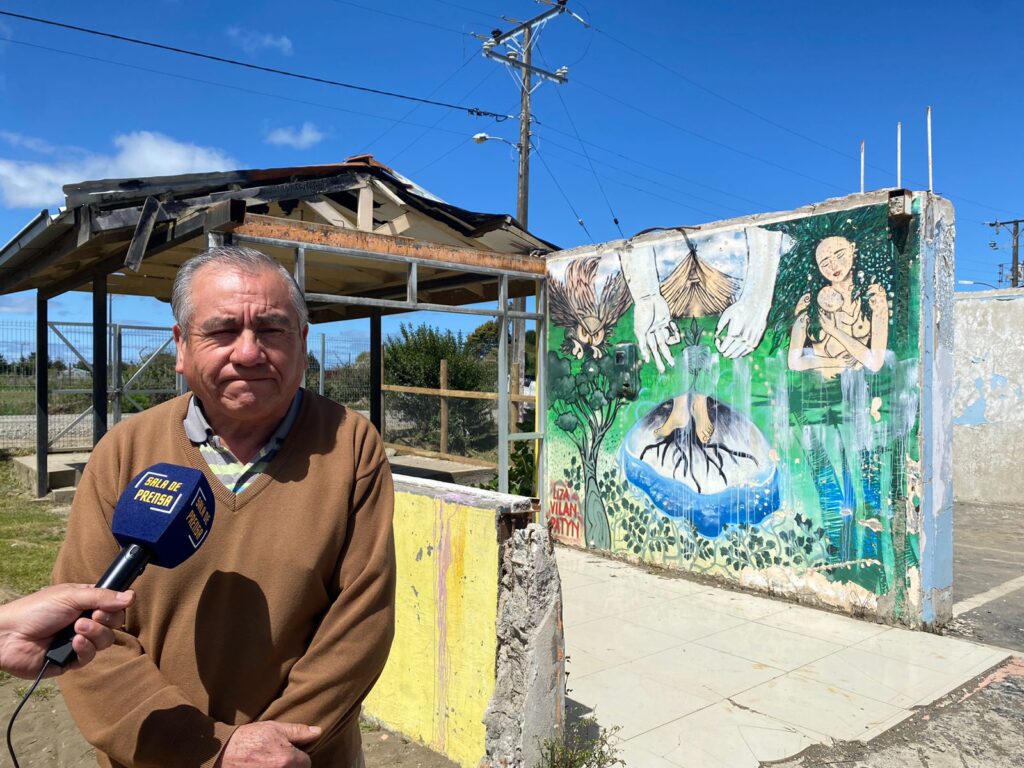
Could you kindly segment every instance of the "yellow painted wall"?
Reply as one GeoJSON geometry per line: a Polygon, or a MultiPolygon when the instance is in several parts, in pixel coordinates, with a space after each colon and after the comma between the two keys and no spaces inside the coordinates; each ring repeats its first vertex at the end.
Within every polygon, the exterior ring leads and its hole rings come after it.
{"type": "Polygon", "coordinates": [[[364,704],[365,713],[406,736],[412,737],[468,768],[475,768],[484,754],[485,730],[482,720],[494,690],[498,580],[498,551],[495,510],[462,505],[457,496],[442,498],[401,492],[396,493],[394,522],[398,568],[396,610],[396,636],[385,671],[364,704]]]}

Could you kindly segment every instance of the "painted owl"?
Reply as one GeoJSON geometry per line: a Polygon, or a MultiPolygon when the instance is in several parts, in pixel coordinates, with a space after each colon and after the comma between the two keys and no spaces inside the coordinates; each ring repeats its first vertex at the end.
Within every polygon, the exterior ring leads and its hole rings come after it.
{"type": "Polygon", "coordinates": [[[595,359],[605,355],[609,331],[626,311],[631,303],[631,298],[621,271],[616,271],[606,278],[598,293],[596,285],[601,257],[593,256],[571,261],[567,267],[562,281],[552,280],[549,284],[549,306],[552,322],[567,329],[561,350],[581,360],[588,348],[595,359]]]}

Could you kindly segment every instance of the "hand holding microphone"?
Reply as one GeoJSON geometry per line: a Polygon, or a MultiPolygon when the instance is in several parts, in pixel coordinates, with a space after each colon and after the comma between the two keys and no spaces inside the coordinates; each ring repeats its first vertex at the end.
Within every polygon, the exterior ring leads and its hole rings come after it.
{"type": "MultiPolygon", "coordinates": [[[[137,475],[122,494],[115,509],[112,524],[113,535],[123,547],[95,587],[118,591],[126,590],[150,563],[167,568],[174,568],[192,555],[205,540],[213,523],[214,509],[213,493],[203,473],[198,470],[169,464],[157,464],[137,475]]],[[[78,649],[74,647],[75,627],[74,622],[58,633],[45,656],[47,660],[63,668],[77,659],[78,649]]]]}
{"type": "Polygon", "coordinates": [[[136,476],[122,494],[114,511],[112,533],[123,548],[96,585],[58,585],[8,605],[0,614],[0,658],[5,668],[10,664],[13,673],[25,676],[39,675],[10,718],[7,730],[7,744],[13,763],[18,766],[11,737],[15,719],[43,676],[88,664],[97,651],[107,647],[115,640],[109,628],[123,624],[124,610],[135,596],[126,590],[151,562],[166,569],[175,567],[191,556],[206,539],[213,522],[214,500],[210,485],[201,471],[170,464],[156,464],[136,476]],[[5,631],[9,622],[18,624],[9,632],[5,631]],[[42,654],[48,640],[50,649],[42,654]]]}
{"type": "MultiPolygon", "coordinates": [[[[78,658],[69,668],[77,668],[91,661],[97,651],[104,649],[113,643],[112,628],[120,626],[124,620],[124,611],[134,600],[134,592],[117,592],[93,587],[88,585],[63,584],[49,587],[0,607],[0,670],[18,677],[33,678],[42,666],[45,654],[55,634],[72,622],[76,632],[71,642],[78,658]]],[[[47,674],[58,674],[60,669],[51,667],[47,674]]]]}

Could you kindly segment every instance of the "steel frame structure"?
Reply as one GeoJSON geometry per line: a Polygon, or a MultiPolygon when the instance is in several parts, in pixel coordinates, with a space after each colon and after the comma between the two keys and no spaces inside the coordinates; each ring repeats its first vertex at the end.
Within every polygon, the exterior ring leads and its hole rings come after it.
{"type": "MultiPolygon", "coordinates": [[[[509,428],[509,400],[511,385],[508,357],[508,333],[499,333],[498,360],[498,484],[500,493],[508,493],[510,450],[511,442],[530,440],[537,442],[537,493],[541,500],[545,496],[542,454],[545,431],[546,398],[543,385],[546,356],[546,336],[543,325],[546,314],[546,285],[544,277],[532,272],[419,259],[413,256],[385,253],[284,239],[229,232],[211,234],[211,243],[262,245],[291,250],[295,258],[294,276],[308,303],[357,305],[400,311],[427,311],[492,317],[504,329],[512,319],[537,320],[537,383],[535,431],[514,434],[509,428]],[[306,292],[305,261],[307,250],[377,261],[406,263],[407,287],[405,300],[396,300],[306,292]],[[493,309],[438,304],[418,301],[418,267],[421,263],[496,277],[498,284],[497,308],[493,309]],[[532,281],[535,287],[536,307],[535,312],[517,311],[510,308],[509,279],[532,281]]],[[[382,349],[380,331],[380,312],[371,317],[371,371],[381,371],[382,349]]],[[[371,419],[381,429],[381,394],[379,374],[375,386],[371,378],[371,419]]]]}

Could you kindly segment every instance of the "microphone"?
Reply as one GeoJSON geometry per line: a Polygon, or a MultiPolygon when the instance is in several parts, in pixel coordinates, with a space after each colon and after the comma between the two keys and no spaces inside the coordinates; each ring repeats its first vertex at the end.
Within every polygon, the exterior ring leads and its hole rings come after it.
{"type": "MultiPolygon", "coordinates": [[[[114,511],[112,532],[122,549],[95,586],[120,591],[126,590],[150,563],[166,568],[174,568],[191,556],[205,540],[212,526],[215,507],[213,494],[205,475],[197,469],[162,463],[151,466],[136,476],[122,494],[114,511]]],[[[71,645],[75,634],[73,623],[56,635],[46,655],[47,659],[63,668],[77,657],[71,645]]],[[[87,610],[82,617],[90,617],[92,612],[87,610]]]]}

